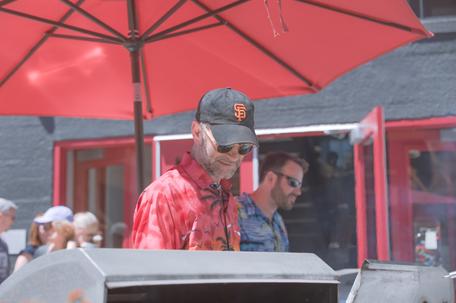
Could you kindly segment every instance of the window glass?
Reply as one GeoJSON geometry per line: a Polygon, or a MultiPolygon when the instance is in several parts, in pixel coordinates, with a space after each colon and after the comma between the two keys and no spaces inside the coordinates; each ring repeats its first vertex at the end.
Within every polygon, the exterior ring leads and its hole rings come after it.
{"type": "Polygon", "coordinates": [[[309,163],[309,172],[304,176],[303,193],[297,200],[293,210],[281,212],[288,231],[291,252],[310,252],[315,253],[329,264],[332,268],[337,269],[357,266],[356,226],[354,186],[353,153],[353,148],[345,136],[334,137],[330,136],[312,137],[276,138],[272,141],[264,140],[260,141],[259,158],[260,162],[268,152],[277,151],[283,151],[292,153],[305,160],[309,163]]]}
{"type": "MultiPolygon", "coordinates": [[[[100,224],[100,231],[103,238],[102,247],[127,247],[130,226],[137,198],[136,187],[136,156],[134,144],[102,148],[91,148],[67,150],[66,155],[66,204],[76,212],[90,211],[95,214],[100,224]]],[[[152,163],[152,149],[151,144],[145,144],[145,159],[144,167],[146,184],[151,183],[152,163]]]]}
{"type": "Polygon", "coordinates": [[[454,270],[456,265],[456,136],[448,136],[450,129],[411,129],[406,131],[397,131],[389,134],[389,156],[392,160],[389,169],[391,186],[395,188],[391,193],[391,222],[392,254],[394,260],[415,262],[426,265],[442,265],[448,270],[454,270]]]}

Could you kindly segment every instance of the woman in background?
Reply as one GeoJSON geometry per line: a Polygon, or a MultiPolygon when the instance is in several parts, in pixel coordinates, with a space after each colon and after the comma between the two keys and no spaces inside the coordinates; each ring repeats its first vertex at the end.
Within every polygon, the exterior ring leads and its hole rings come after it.
{"type": "MultiPolygon", "coordinates": [[[[16,271],[23,266],[32,260],[36,250],[42,245],[46,245],[51,232],[52,226],[40,225],[33,221],[29,228],[28,233],[28,242],[25,248],[21,250],[16,260],[14,271],[16,271]]],[[[42,213],[39,213],[35,218],[42,216],[42,213]]]]}

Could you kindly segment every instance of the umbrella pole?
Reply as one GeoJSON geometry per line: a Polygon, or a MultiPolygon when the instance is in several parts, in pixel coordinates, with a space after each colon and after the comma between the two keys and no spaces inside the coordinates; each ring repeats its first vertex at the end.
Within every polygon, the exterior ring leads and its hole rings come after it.
{"type": "Polygon", "coordinates": [[[144,173],[144,139],[142,107],[141,88],[139,66],[139,51],[135,50],[130,52],[131,56],[132,78],[134,93],[134,114],[135,136],[136,153],[137,175],[137,191],[138,195],[142,192],[145,186],[144,173]]]}
{"type": "Polygon", "coordinates": [[[136,154],[137,174],[137,192],[139,197],[145,186],[144,173],[144,137],[143,124],[142,109],[141,86],[139,52],[142,44],[138,39],[138,30],[136,17],[136,8],[134,0],[127,0],[129,28],[129,39],[125,46],[130,51],[132,77],[132,81],[134,94],[134,107],[135,129],[136,154]]]}

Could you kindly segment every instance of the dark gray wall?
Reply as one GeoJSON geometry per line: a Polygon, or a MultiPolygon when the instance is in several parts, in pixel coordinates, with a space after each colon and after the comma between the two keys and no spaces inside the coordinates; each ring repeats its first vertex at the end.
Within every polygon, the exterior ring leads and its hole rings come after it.
{"type": "MultiPolygon", "coordinates": [[[[410,119],[456,115],[456,22],[452,19],[447,20],[432,20],[426,25],[437,33],[434,38],[404,47],[363,66],[339,79],[319,94],[308,96],[301,96],[256,102],[256,128],[269,128],[320,124],[357,122],[377,104],[384,105],[387,120],[410,119]]],[[[59,118],[17,117],[0,117],[0,196],[16,201],[20,208],[14,228],[27,228],[35,212],[45,210],[50,204],[52,197],[53,148],[54,141],[128,136],[133,134],[133,123],[129,121],[111,121],[59,118]]],[[[145,132],[149,134],[165,134],[188,133],[193,115],[192,111],[171,116],[161,117],[145,123],[145,132]]]]}

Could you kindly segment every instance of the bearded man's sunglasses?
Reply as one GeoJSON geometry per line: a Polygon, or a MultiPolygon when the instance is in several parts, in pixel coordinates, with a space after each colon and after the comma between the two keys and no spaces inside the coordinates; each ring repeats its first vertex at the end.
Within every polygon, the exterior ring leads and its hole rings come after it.
{"type": "MultiPolygon", "coordinates": [[[[201,128],[205,129],[207,136],[216,149],[219,153],[228,153],[233,149],[236,144],[226,145],[219,145],[214,141],[212,139],[209,135],[206,129],[206,125],[201,128]]],[[[239,143],[238,153],[241,155],[245,155],[252,151],[254,145],[252,144],[242,143],[240,145],[239,143]]]]}
{"type": "Polygon", "coordinates": [[[274,173],[279,176],[285,177],[287,180],[288,185],[293,188],[301,188],[302,186],[302,182],[295,178],[284,174],[280,172],[276,171],[271,171],[274,173]]]}

